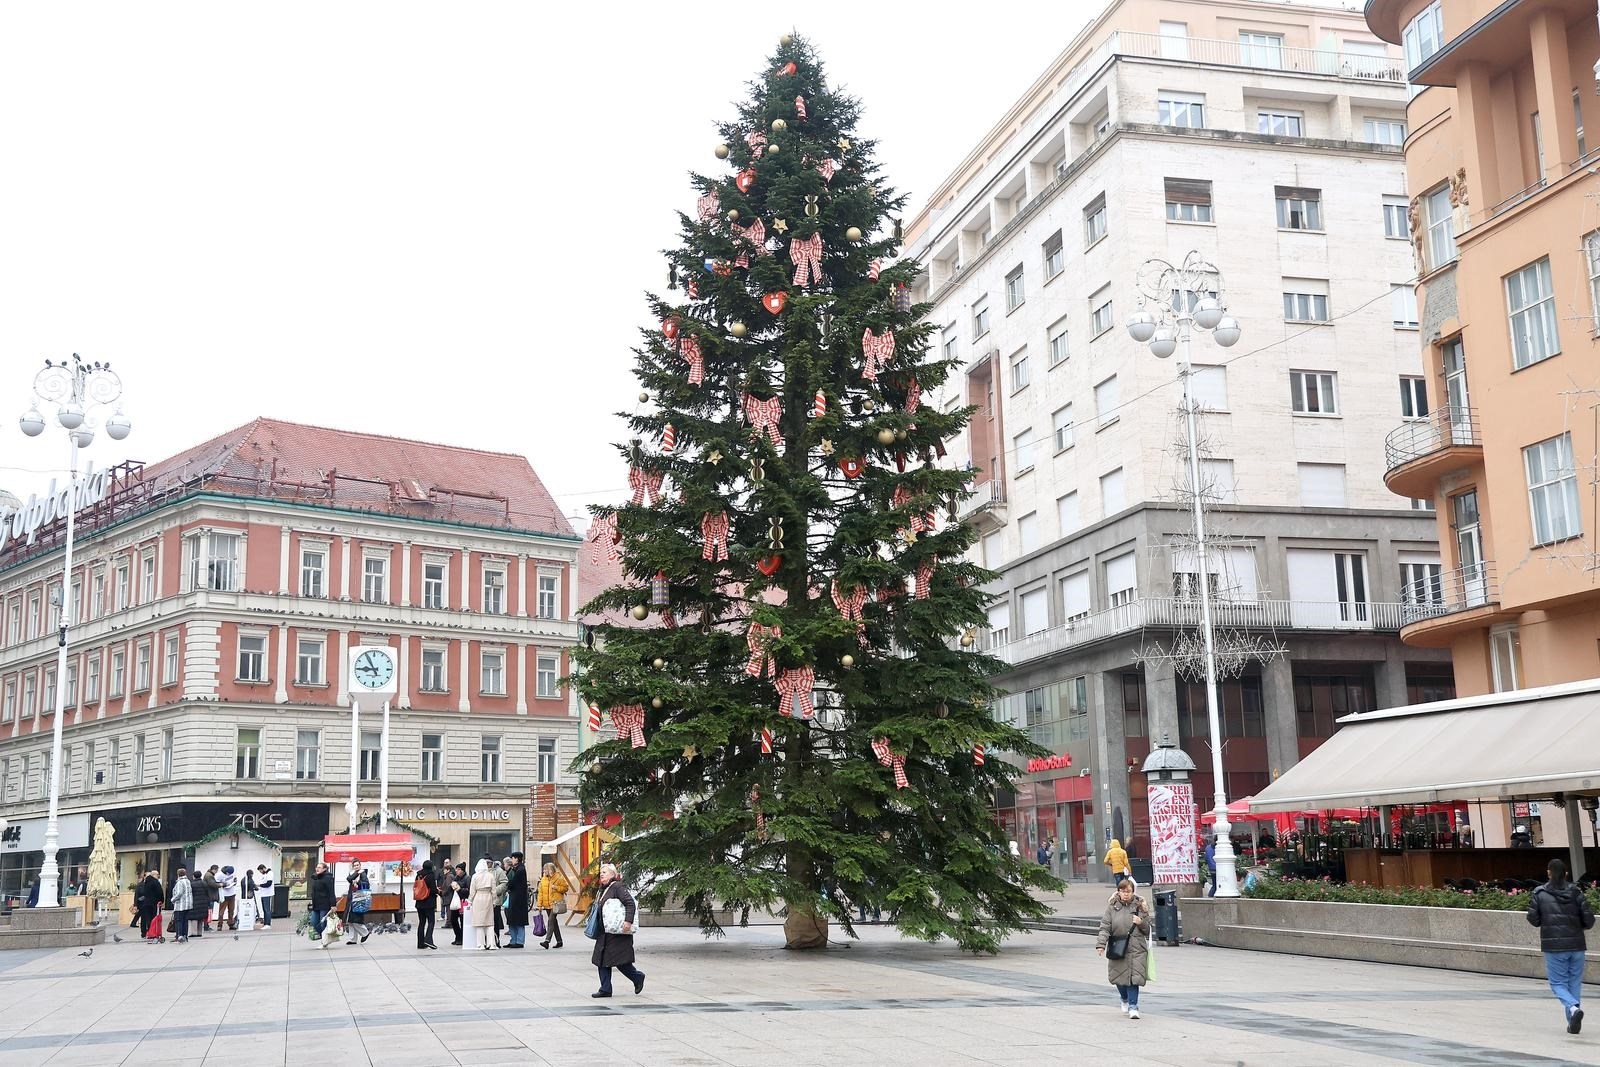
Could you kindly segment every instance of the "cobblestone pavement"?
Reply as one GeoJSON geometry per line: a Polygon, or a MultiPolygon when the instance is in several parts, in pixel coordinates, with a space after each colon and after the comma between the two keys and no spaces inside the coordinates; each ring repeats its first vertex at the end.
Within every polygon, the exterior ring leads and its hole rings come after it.
{"type": "Polygon", "coordinates": [[[1559,1007],[1542,982],[1190,946],[1160,951],[1157,982],[1145,990],[1140,1021],[1124,1019],[1089,937],[1055,933],[1022,934],[999,957],[967,957],[950,946],[902,941],[888,927],[862,927],[862,939],[819,953],[786,953],[777,927],[762,925],[707,942],[694,929],[648,928],[640,935],[640,964],[649,981],[639,997],[619,975],[616,998],[597,1002],[588,944],[576,930],[564,950],[472,952],[446,947],[420,955],[408,934],[377,934],[363,946],[320,950],[287,930],[174,944],[106,943],[85,959],[74,950],[0,954],[0,1065],[255,1064],[381,1065],[523,1064],[774,1065],[879,1063],[1036,1065],[1075,1062],[1194,1065],[1600,1064],[1600,1012],[1591,1035],[1566,1035],[1559,1007]]]}

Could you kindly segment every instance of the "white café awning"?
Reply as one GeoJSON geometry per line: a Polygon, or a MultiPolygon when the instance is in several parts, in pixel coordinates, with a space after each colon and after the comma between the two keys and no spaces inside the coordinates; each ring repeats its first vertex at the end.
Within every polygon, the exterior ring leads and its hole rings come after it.
{"type": "Polygon", "coordinates": [[[1336,734],[1256,795],[1251,811],[1288,811],[1341,807],[1546,797],[1559,793],[1600,794],[1600,678],[1581,682],[1410,706],[1344,717],[1336,734]]]}

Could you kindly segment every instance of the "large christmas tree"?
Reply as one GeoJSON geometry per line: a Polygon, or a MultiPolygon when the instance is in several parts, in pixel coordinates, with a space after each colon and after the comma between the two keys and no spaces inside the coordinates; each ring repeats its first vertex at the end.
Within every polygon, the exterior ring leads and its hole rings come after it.
{"type": "Polygon", "coordinates": [[[721,126],[721,173],[695,177],[697,212],[682,217],[682,246],[669,252],[669,296],[649,298],[659,322],[636,353],[641,405],[630,417],[630,504],[596,513],[589,551],[620,554],[629,581],[598,596],[590,610],[630,612],[643,626],[599,625],[592,648],[579,649],[577,683],[594,723],[617,731],[582,757],[584,805],[621,814],[626,838],[617,853],[653,908],[678,902],[714,933],[717,910],[783,909],[791,948],[825,945],[830,917],[850,926],[852,903],[881,907],[906,934],[989,952],[1024,919],[1044,913],[1028,888],[1055,884],[1040,867],[1013,856],[991,810],[995,787],[1008,784],[1016,769],[993,753],[1043,754],[1018,731],[991,718],[990,660],[967,647],[985,616],[984,571],[963,559],[973,534],[950,519],[969,487],[969,473],[936,465],[945,441],[963,429],[971,411],[941,412],[919,402],[957,368],[929,354],[930,327],[909,300],[917,264],[897,261],[899,226],[890,219],[905,203],[879,179],[871,142],[855,137],[859,103],[829,89],[815,53],[801,37],[785,36],[734,122],[721,126]]]}

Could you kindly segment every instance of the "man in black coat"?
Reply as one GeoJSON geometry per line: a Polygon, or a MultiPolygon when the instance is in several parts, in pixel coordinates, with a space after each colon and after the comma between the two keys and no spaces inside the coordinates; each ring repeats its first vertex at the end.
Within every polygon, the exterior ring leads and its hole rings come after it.
{"type": "Polygon", "coordinates": [[[161,910],[165,895],[157,873],[152,870],[139,879],[135,887],[133,897],[141,938],[147,938],[149,934],[149,927],[155,916],[161,910]]]}
{"type": "MultiPolygon", "coordinates": [[[[470,898],[470,880],[464,863],[458,863],[450,874],[450,884],[455,900],[465,904],[470,898]]],[[[453,945],[458,946],[464,945],[464,926],[462,913],[457,907],[450,911],[449,923],[454,936],[453,945]]],[[[450,897],[446,896],[446,906],[450,906],[450,897]]]]}
{"type": "Polygon", "coordinates": [[[310,881],[310,907],[313,925],[319,936],[324,934],[327,916],[333,909],[336,902],[336,886],[333,873],[325,862],[319,862],[310,881]]]}
{"type": "Polygon", "coordinates": [[[438,881],[431,860],[423,863],[414,881],[413,896],[418,918],[417,929],[418,949],[437,949],[433,942],[436,912],[439,899],[438,881]],[[425,891],[425,896],[417,896],[425,891]]]}
{"type": "Polygon", "coordinates": [[[197,869],[190,874],[192,894],[192,905],[189,916],[194,925],[191,937],[201,939],[204,931],[210,929],[208,921],[210,902],[205,881],[204,871],[197,869]]]}
{"type": "Polygon", "coordinates": [[[1549,985],[1563,1007],[1569,1033],[1580,1033],[1584,1014],[1581,1003],[1586,947],[1585,931],[1594,927],[1595,917],[1585,894],[1568,880],[1566,864],[1556,858],[1547,865],[1549,880],[1532,892],[1527,912],[1527,921],[1539,929],[1549,985]]]}
{"type": "Polygon", "coordinates": [[[530,910],[529,883],[523,852],[510,853],[505,910],[506,922],[509,932],[508,948],[524,949],[530,910]]]}
{"type": "Polygon", "coordinates": [[[638,907],[630,892],[619,880],[616,866],[603,863],[600,869],[601,892],[591,906],[599,911],[600,919],[591,961],[599,970],[600,989],[591,998],[608,998],[612,996],[611,971],[614,966],[633,982],[636,994],[642,992],[646,975],[636,968],[633,933],[638,907]],[[606,930],[604,905],[609,902],[618,904],[622,910],[622,921],[617,932],[611,934],[606,930]]]}

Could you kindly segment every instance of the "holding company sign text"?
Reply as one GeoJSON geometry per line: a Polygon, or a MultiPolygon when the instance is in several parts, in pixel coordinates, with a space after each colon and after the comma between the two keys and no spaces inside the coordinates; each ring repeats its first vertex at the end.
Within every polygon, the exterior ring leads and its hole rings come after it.
{"type": "Polygon", "coordinates": [[[5,551],[15,540],[32,544],[43,527],[56,520],[65,517],[69,509],[74,512],[103,501],[109,489],[111,473],[107,470],[97,470],[91,461],[82,478],[60,490],[53,478],[44,497],[34,494],[26,503],[14,508],[0,508],[0,552],[5,551]]]}

